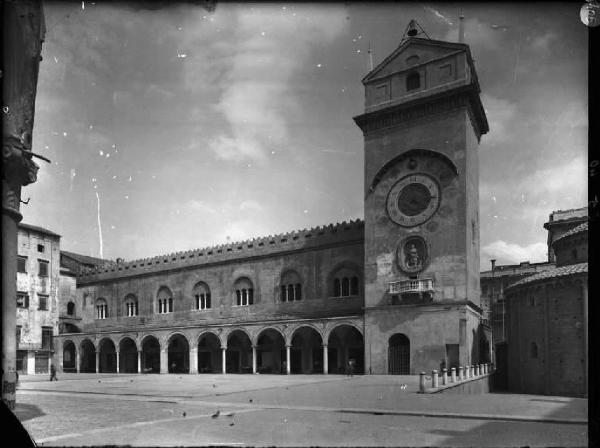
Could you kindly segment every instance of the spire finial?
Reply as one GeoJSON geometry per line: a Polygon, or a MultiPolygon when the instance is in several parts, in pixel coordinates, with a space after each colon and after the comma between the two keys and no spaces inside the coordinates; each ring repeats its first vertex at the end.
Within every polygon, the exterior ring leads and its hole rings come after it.
{"type": "Polygon", "coordinates": [[[459,16],[459,43],[464,43],[464,16],[461,8],[459,16]]]}

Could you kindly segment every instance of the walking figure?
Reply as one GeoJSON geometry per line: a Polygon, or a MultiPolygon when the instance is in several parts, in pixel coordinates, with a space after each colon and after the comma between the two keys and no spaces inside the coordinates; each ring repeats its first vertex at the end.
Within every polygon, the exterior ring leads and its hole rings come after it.
{"type": "Polygon", "coordinates": [[[348,376],[352,377],[354,372],[355,361],[354,359],[350,359],[348,362],[348,376]]]}
{"type": "Polygon", "coordinates": [[[54,365],[52,364],[51,363],[50,369],[50,373],[51,373],[50,377],[50,381],[54,380],[58,381],[56,374],[56,369],[54,365]]]}

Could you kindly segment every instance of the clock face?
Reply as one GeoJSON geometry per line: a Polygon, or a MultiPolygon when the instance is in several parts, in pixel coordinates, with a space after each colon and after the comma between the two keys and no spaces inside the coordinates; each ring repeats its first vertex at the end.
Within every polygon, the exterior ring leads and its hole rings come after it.
{"type": "Polygon", "coordinates": [[[425,174],[415,173],[407,176],[399,180],[391,189],[388,195],[386,205],[388,214],[393,221],[400,225],[407,227],[411,227],[424,223],[436,212],[440,202],[440,189],[436,181],[431,177],[425,174]]]}

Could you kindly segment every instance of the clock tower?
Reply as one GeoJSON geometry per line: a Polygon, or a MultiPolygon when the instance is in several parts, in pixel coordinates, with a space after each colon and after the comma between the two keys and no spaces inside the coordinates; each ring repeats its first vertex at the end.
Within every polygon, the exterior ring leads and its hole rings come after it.
{"type": "Polygon", "coordinates": [[[489,361],[489,351],[481,349],[479,270],[479,197],[478,146],[481,136],[489,130],[480,95],[480,87],[469,48],[466,44],[440,41],[420,36],[413,20],[400,46],[362,79],[365,88],[365,113],[354,118],[364,135],[365,155],[365,370],[375,374],[416,374],[445,366],[449,368],[489,361]]]}

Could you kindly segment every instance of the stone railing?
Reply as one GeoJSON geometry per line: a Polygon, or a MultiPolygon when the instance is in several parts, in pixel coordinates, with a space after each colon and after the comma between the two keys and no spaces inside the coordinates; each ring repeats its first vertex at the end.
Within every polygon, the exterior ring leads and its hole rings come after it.
{"type": "Polygon", "coordinates": [[[457,387],[475,381],[487,378],[494,372],[494,364],[483,363],[485,364],[480,364],[465,366],[461,366],[457,369],[453,367],[449,371],[444,367],[441,372],[432,369],[431,376],[427,376],[426,372],[421,372],[419,382],[419,393],[436,393],[448,389],[457,387]]]}

